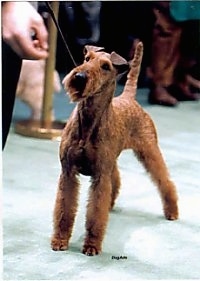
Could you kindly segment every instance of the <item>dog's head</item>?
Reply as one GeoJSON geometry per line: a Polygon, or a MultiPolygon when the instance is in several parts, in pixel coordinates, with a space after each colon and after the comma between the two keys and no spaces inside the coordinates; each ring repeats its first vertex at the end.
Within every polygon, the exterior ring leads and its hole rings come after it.
{"type": "Polygon", "coordinates": [[[119,55],[113,51],[111,54],[104,52],[104,48],[93,46],[85,46],[84,50],[84,54],[85,58],[83,64],[75,68],[65,77],[63,81],[64,87],[68,94],[69,94],[72,101],[79,101],[88,97],[94,96],[98,94],[103,94],[106,90],[110,90],[112,95],[115,88],[116,80],[117,75],[128,70],[129,69],[129,65],[127,61],[119,55]]]}

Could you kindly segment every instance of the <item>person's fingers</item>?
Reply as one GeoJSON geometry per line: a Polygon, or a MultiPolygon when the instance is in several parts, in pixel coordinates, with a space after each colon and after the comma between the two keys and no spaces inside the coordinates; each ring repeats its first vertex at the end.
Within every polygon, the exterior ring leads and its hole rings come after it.
{"type": "Polygon", "coordinates": [[[48,51],[45,49],[41,48],[41,47],[38,40],[33,40],[28,36],[24,36],[21,38],[17,37],[19,38],[17,40],[13,40],[12,45],[13,49],[14,48],[18,55],[24,59],[29,59],[33,60],[42,59],[46,59],[48,56],[48,51]]]}
{"type": "Polygon", "coordinates": [[[33,27],[35,34],[36,39],[38,40],[41,48],[45,50],[49,49],[48,48],[48,33],[44,24],[40,24],[39,22],[34,26],[33,27]]]}
{"type": "Polygon", "coordinates": [[[17,54],[21,57],[25,59],[45,59],[48,55],[48,34],[43,20],[39,13],[27,2],[6,2],[3,6],[3,13],[2,20],[3,26],[2,30],[3,40],[12,47],[17,54]],[[24,17],[19,18],[21,13],[24,17]]]}

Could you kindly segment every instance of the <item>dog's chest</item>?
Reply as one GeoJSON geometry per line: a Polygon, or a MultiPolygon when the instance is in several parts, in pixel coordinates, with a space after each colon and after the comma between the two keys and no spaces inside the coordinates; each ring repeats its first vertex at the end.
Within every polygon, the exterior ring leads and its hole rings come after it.
{"type": "Polygon", "coordinates": [[[66,158],[66,164],[68,172],[75,168],[77,171],[78,172],[84,175],[89,176],[93,175],[93,171],[95,170],[95,150],[92,146],[88,144],[86,145],[82,145],[81,140],[79,143],[71,145],[68,149],[67,151],[66,158]]]}
{"type": "Polygon", "coordinates": [[[67,171],[69,172],[73,169],[77,170],[78,173],[85,175],[92,176],[96,168],[99,147],[101,142],[102,136],[102,131],[99,126],[99,122],[95,121],[94,116],[92,119],[92,115],[85,114],[83,119],[83,115],[80,117],[76,110],[71,117],[71,119],[67,126],[65,133],[66,141],[64,145],[65,155],[64,157],[66,162],[65,166],[67,167],[67,171]]]}

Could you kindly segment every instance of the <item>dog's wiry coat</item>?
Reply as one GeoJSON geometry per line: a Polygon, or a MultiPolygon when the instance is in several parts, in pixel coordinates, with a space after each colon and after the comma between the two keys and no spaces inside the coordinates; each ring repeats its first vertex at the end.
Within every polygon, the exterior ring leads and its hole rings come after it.
{"type": "Polygon", "coordinates": [[[157,186],[162,200],[165,217],[170,220],[178,219],[177,195],[175,187],[169,177],[167,169],[158,146],[156,131],[153,122],[149,116],[134,99],[136,93],[137,83],[143,52],[143,46],[141,42],[136,45],[135,55],[131,63],[123,93],[119,96],[113,98],[116,86],[116,75],[128,65],[126,61],[114,52],[110,54],[104,52],[102,48],[86,46],[85,62],[74,69],[65,77],[64,82],[65,87],[72,100],[78,103],[64,129],[60,149],[60,157],[62,166],[54,212],[54,231],[51,243],[53,250],[66,250],[70,239],[78,204],[79,185],[78,174],[81,173],[92,177],[86,217],[86,235],[82,252],[88,255],[95,255],[101,252],[102,243],[108,219],[109,211],[113,207],[120,188],[120,178],[116,160],[123,149],[132,149],[139,160],[144,166],[157,186]]]}

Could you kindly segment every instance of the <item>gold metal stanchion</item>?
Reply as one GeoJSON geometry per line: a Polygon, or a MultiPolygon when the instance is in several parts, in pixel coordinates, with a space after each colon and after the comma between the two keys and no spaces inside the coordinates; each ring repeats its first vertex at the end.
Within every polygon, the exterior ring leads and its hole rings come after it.
{"type": "MultiPolygon", "coordinates": [[[[52,139],[59,138],[64,127],[64,123],[57,121],[52,121],[53,94],[53,78],[55,66],[56,47],[57,37],[57,31],[55,26],[50,16],[49,15],[48,22],[49,44],[49,55],[46,61],[45,71],[44,92],[43,102],[42,117],[40,121],[32,120],[24,120],[17,123],[15,127],[15,132],[22,135],[32,137],[44,139],[52,139]]],[[[53,11],[56,19],[58,19],[59,5],[59,1],[52,1],[51,6],[53,11]]]]}

